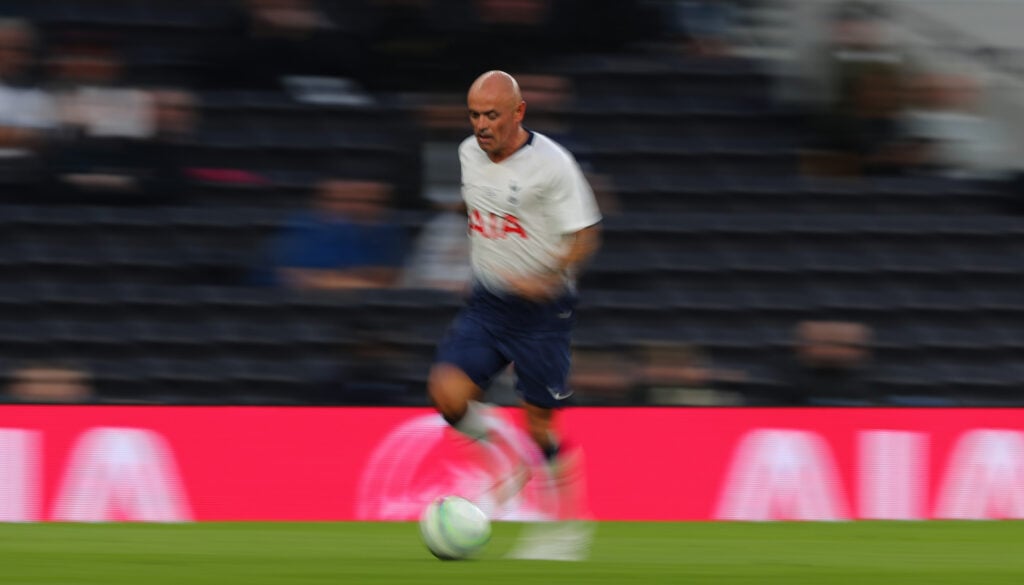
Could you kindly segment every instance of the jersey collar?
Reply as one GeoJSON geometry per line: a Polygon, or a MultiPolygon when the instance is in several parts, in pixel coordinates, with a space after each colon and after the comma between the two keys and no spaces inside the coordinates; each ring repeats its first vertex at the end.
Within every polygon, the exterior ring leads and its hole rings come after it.
{"type": "Polygon", "coordinates": [[[524,128],[528,134],[527,140],[514,152],[508,158],[510,158],[515,155],[524,150],[527,146],[531,146],[534,140],[535,134],[533,131],[524,128]]]}
{"type": "Polygon", "coordinates": [[[535,133],[528,129],[524,128],[528,134],[528,139],[521,145],[517,151],[522,149],[528,146],[532,145],[533,139],[534,141],[535,133]]]}

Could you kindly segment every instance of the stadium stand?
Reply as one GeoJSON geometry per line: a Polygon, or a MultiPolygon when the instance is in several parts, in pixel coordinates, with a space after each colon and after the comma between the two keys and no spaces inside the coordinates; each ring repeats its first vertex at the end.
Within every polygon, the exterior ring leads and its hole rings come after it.
{"type": "MultiPolygon", "coordinates": [[[[581,346],[612,351],[655,338],[701,348],[716,365],[746,374],[721,384],[747,397],[750,404],[804,404],[815,389],[801,389],[796,400],[780,367],[793,349],[792,327],[804,320],[837,319],[860,322],[874,331],[866,376],[874,391],[871,404],[1022,404],[1024,377],[1024,219],[1014,213],[1015,195],[998,184],[933,177],[801,177],[798,151],[811,131],[799,111],[772,99],[773,75],[756,59],[652,50],[624,43],[619,48],[555,55],[543,70],[572,79],[576,99],[560,108],[571,129],[565,142],[590,169],[610,178],[621,209],[606,219],[604,248],[582,280],[584,310],[578,336],[581,346]]],[[[325,174],[386,178],[398,188],[401,221],[411,241],[431,216],[422,200],[420,147],[430,133],[405,95],[374,87],[374,80],[330,103],[299,99],[287,89],[212,87],[210,49],[231,25],[230,2],[67,2],[7,3],[7,13],[32,19],[43,41],[86,29],[127,50],[128,76],[142,87],[180,86],[194,92],[202,124],[182,147],[188,177],[172,201],[103,205],[87,200],[55,202],[17,182],[0,190],[0,364],[7,373],[27,364],[57,360],[74,362],[90,372],[99,402],[332,404],[345,403],[424,404],[423,385],[435,341],[460,303],[454,292],[415,289],[306,292],[254,286],[249,279],[270,237],[293,211],[305,205],[312,185],[325,174]]]]}

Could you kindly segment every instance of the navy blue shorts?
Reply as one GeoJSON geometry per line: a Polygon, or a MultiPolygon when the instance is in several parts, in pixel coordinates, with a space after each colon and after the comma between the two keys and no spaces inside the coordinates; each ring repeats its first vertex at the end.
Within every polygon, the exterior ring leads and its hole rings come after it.
{"type": "Polygon", "coordinates": [[[568,294],[550,303],[538,304],[517,297],[492,293],[478,286],[441,341],[437,351],[437,361],[457,366],[482,389],[487,389],[494,377],[512,363],[516,374],[516,390],[525,402],[547,408],[561,407],[573,392],[568,385],[571,356],[571,333],[576,311],[576,296],[568,294]]]}

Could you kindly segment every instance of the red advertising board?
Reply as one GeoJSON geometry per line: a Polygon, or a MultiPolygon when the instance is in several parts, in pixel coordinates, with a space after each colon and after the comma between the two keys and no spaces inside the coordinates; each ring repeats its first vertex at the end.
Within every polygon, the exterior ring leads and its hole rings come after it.
{"type": "MultiPolygon", "coordinates": [[[[444,492],[484,497],[498,460],[454,434],[432,410],[413,408],[318,408],[91,406],[0,406],[0,521],[405,520],[415,518],[428,500],[444,492]]],[[[1024,416],[1013,409],[778,409],[578,408],[565,411],[559,423],[566,437],[584,450],[585,506],[591,518],[606,520],[810,520],[968,518],[1024,518],[1024,416]]],[[[521,496],[495,514],[508,519],[548,518],[541,493],[542,476],[536,474],[521,496]]],[[[496,429],[526,457],[536,457],[519,425],[519,413],[514,409],[495,411],[496,429]]]]}

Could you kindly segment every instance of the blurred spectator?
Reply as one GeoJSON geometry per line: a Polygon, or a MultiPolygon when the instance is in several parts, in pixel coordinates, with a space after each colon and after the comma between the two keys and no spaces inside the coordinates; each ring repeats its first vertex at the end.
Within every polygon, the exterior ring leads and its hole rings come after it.
{"type": "Polygon", "coordinates": [[[821,98],[816,146],[818,150],[805,156],[805,170],[810,174],[850,174],[883,175],[899,174],[920,162],[923,152],[904,136],[902,118],[907,106],[907,83],[911,76],[905,57],[887,41],[883,17],[885,13],[881,6],[872,2],[851,1],[839,3],[830,23],[831,38],[824,50],[826,83],[821,98]]]}
{"type": "Polygon", "coordinates": [[[904,117],[905,131],[909,138],[922,146],[924,159],[920,163],[922,170],[955,178],[996,180],[1005,178],[1008,170],[1007,152],[1011,151],[1009,142],[995,123],[980,112],[980,89],[977,83],[967,76],[932,74],[924,74],[916,77],[912,85],[912,107],[904,117]]]}
{"type": "Polygon", "coordinates": [[[844,89],[844,97],[830,114],[830,118],[826,123],[827,141],[835,150],[849,156],[854,174],[873,175],[898,175],[922,162],[924,155],[923,150],[905,136],[902,116],[906,107],[905,79],[898,71],[880,65],[859,68],[858,73],[850,78],[844,89]]]}
{"type": "Polygon", "coordinates": [[[412,288],[429,288],[461,292],[466,290],[471,278],[471,271],[469,255],[469,241],[466,234],[467,218],[465,208],[458,191],[452,191],[447,198],[435,192],[434,196],[436,213],[422,228],[415,242],[404,272],[403,285],[412,288]]]}
{"type": "Polygon", "coordinates": [[[236,24],[231,31],[226,32],[218,47],[221,54],[215,57],[220,66],[213,69],[214,78],[207,81],[207,86],[234,89],[271,90],[282,89],[289,77],[308,76],[331,77],[359,77],[362,73],[362,39],[355,33],[360,28],[357,22],[337,22],[314,0],[238,0],[240,8],[236,24]]]}
{"type": "Polygon", "coordinates": [[[735,24],[737,8],[733,0],[673,0],[668,6],[666,22],[671,36],[688,52],[699,55],[712,56],[726,55],[730,52],[729,36],[735,24]]]}
{"type": "Polygon", "coordinates": [[[196,192],[191,188],[198,184],[237,188],[244,187],[270,187],[272,181],[261,171],[239,167],[243,165],[248,166],[253,163],[247,156],[229,157],[214,149],[195,148],[202,143],[203,116],[199,96],[185,88],[156,88],[150,92],[153,108],[153,133],[151,137],[133,144],[133,159],[141,168],[141,185],[147,194],[147,199],[167,203],[187,199],[196,192]]]}
{"type": "Polygon", "coordinates": [[[823,47],[819,47],[819,56],[827,61],[824,73],[827,84],[821,97],[828,103],[842,102],[850,96],[847,87],[859,77],[863,67],[886,66],[895,71],[901,71],[907,65],[904,53],[891,42],[889,30],[885,21],[887,13],[881,4],[865,0],[845,0],[835,4],[826,24],[828,36],[823,47]]]}
{"type": "Polygon", "coordinates": [[[570,129],[567,118],[564,114],[565,110],[575,99],[572,81],[568,76],[550,74],[522,73],[515,76],[520,85],[521,93],[528,109],[529,127],[551,137],[560,142],[569,139],[570,129]]]}
{"type": "Polygon", "coordinates": [[[66,128],[76,130],[89,137],[144,138],[151,135],[153,128],[151,96],[145,91],[125,83],[123,58],[109,40],[100,35],[69,33],[68,38],[58,43],[50,57],[49,64],[57,92],[60,121],[66,128]]]}
{"type": "Polygon", "coordinates": [[[145,188],[161,200],[172,200],[190,192],[189,186],[198,183],[231,187],[268,187],[272,181],[261,172],[241,167],[253,165],[249,156],[227,156],[216,148],[194,148],[203,144],[204,119],[199,96],[183,88],[168,87],[152,90],[154,112],[154,133],[151,139],[137,144],[146,169],[145,188]]]}
{"type": "Polygon", "coordinates": [[[39,167],[39,156],[47,141],[47,134],[57,126],[56,107],[52,98],[47,92],[39,88],[33,76],[35,37],[34,30],[26,21],[12,20],[0,20],[0,181],[7,183],[14,182],[24,185],[33,183],[38,179],[39,167]]]}
{"type": "Polygon", "coordinates": [[[47,161],[52,175],[52,195],[67,200],[89,202],[129,202],[144,201],[142,180],[146,169],[137,147],[141,141],[152,136],[154,128],[154,113],[151,93],[122,83],[123,62],[120,55],[105,39],[88,35],[73,35],[57,46],[50,63],[53,70],[61,131],[51,147],[47,161]]]}
{"type": "Polygon", "coordinates": [[[390,287],[400,278],[405,239],[402,226],[394,221],[390,204],[391,186],[382,182],[338,179],[328,179],[319,184],[310,209],[297,213],[272,243],[271,257],[272,281],[291,288],[307,290],[335,290],[361,288],[390,287]]]}
{"type": "Polygon", "coordinates": [[[871,328],[861,323],[837,321],[803,321],[794,329],[794,350],[785,366],[781,380],[791,394],[782,400],[792,404],[823,405],[866,405],[880,402],[879,397],[875,396],[866,375],[871,359],[871,328]]]}
{"type": "Polygon", "coordinates": [[[428,135],[436,139],[442,139],[454,141],[455,145],[469,133],[468,116],[465,99],[465,95],[450,93],[437,93],[417,96],[409,106],[416,116],[418,122],[428,135]]]}
{"type": "Polygon", "coordinates": [[[88,373],[80,369],[56,364],[35,364],[18,368],[9,373],[9,383],[7,387],[7,399],[14,402],[31,403],[77,403],[90,401],[93,396],[92,380],[88,373]]]}
{"type": "Polygon", "coordinates": [[[198,172],[186,155],[187,149],[195,138],[199,115],[195,96],[190,92],[179,89],[161,89],[152,92],[154,110],[153,115],[154,132],[150,138],[138,144],[137,160],[144,171],[141,179],[143,188],[150,198],[164,202],[182,198],[185,194],[187,177],[198,172]]]}
{"type": "Polygon", "coordinates": [[[659,405],[735,405],[740,403],[740,395],[723,387],[743,379],[742,373],[715,368],[707,354],[698,348],[688,344],[669,342],[662,343],[645,342],[636,344],[637,359],[636,383],[644,403],[659,405]]]}

